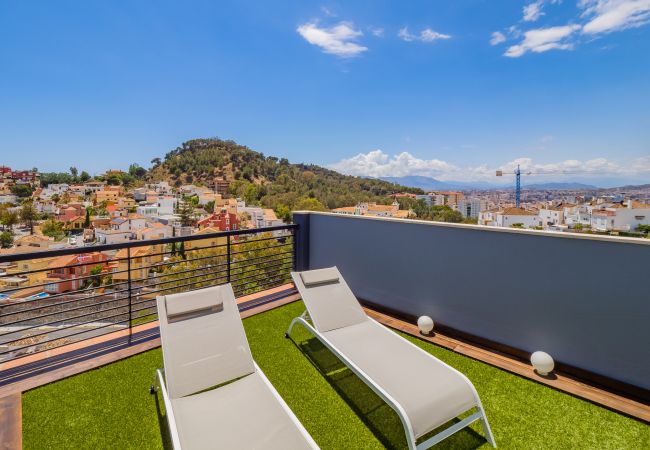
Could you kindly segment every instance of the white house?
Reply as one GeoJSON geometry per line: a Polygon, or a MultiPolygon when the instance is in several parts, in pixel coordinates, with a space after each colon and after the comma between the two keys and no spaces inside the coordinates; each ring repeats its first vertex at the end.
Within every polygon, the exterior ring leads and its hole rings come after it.
{"type": "Polygon", "coordinates": [[[574,205],[572,206],[565,206],[563,209],[564,223],[570,228],[574,228],[578,225],[585,226],[591,226],[591,215],[592,207],[589,205],[574,205]]]}
{"type": "Polygon", "coordinates": [[[102,191],[106,185],[106,183],[101,181],[97,181],[93,180],[94,181],[87,181],[84,185],[86,191],[90,193],[95,193],[99,191],[102,191]]]}
{"type": "Polygon", "coordinates": [[[157,193],[165,195],[165,194],[169,194],[172,192],[172,188],[167,181],[162,181],[157,183],[148,185],[151,189],[155,190],[157,193]]]}
{"type": "Polygon", "coordinates": [[[560,206],[548,206],[540,208],[538,215],[542,223],[542,227],[551,227],[565,224],[564,223],[564,208],[561,204],[560,206]]]}
{"type": "Polygon", "coordinates": [[[486,226],[496,226],[496,214],[502,210],[499,208],[492,208],[494,209],[484,210],[480,211],[478,217],[478,224],[486,226]]]}
{"type": "Polygon", "coordinates": [[[502,227],[511,227],[516,224],[520,224],[524,228],[529,228],[541,226],[542,224],[540,217],[534,212],[526,210],[522,208],[510,207],[501,209],[481,211],[479,214],[478,224],[484,225],[502,227]]]}
{"type": "Polygon", "coordinates": [[[126,231],[109,229],[95,229],[95,237],[98,244],[114,244],[123,242],[131,240],[133,235],[130,231],[126,231]]]}
{"type": "Polygon", "coordinates": [[[157,205],[158,204],[143,204],[145,205],[140,205],[136,207],[136,213],[145,217],[157,217],[161,214],[159,214],[159,209],[157,205]]]}
{"type": "Polygon", "coordinates": [[[115,218],[110,221],[110,226],[111,230],[129,232],[133,233],[141,229],[146,227],[146,221],[145,217],[135,214],[127,217],[123,217],[115,218]]]}
{"type": "Polygon", "coordinates": [[[593,211],[592,216],[591,225],[592,229],[599,231],[634,231],[640,225],[650,225],[650,205],[634,201],[628,200],[625,205],[617,203],[603,209],[593,211]]]}
{"type": "Polygon", "coordinates": [[[55,194],[59,196],[70,190],[70,185],[65,183],[60,183],[56,184],[52,183],[46,187],[41,190],[40,197],[47,199],[51,198],[55,194]]]}
{"type": "Polygon", "coordinates": [[[243,201],[239,201],[237,210],[239,214],[247,214],[250,218],[249,222],[252,228],[260,228],[264,227],[264,210],[260,207],[245,206],[245,204],[243,201]]]}
{"type": "Polygon", "coordinates": [[[157,215],[169,215],[174,214],[178,203],[178,199],[171,195],[151,195],[151,193],[147,193],[146,200],[146,205],[154,205],[158,207],[157,215]]]}
{"type": "Polygon", "coordinates": [[[510,207],[504,209],[496,214],[496,226],[503,227],[510,227],[516,224],[520,224],[525,228],[530,228],[543,225],[538,215],[534,212],[523,209],[523,208],[510,207]]]}

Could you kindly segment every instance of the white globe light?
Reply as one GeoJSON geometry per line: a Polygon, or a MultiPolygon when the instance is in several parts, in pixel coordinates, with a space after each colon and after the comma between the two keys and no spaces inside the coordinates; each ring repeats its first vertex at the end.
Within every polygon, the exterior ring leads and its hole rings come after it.
{"type": "Polygon", "coordinates": [[[419,329],[422,334],[427,335],[432,331],[434,327],[434,323],[430,316],[422,316],[418,318],[417,323],[419,329]]]}
{"type": "Polygon", "coordinates": [[[553,371],[554,367],[554,360],[549,354],[542,351],[537,351],[532,354],[530,359],[531,363],[534,367],[538,374],[545,376],[549,373],[553,371]]]}

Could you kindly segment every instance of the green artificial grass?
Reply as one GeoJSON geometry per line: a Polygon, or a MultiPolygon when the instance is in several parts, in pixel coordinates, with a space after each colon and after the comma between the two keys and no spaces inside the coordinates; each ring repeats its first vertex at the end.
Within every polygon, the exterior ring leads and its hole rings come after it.
{"type": "MultiPolygon", "coordinates": [[[[380,399],[318,342],[299,326],[294,329],[293,340],[284,339],[284,332],[292,318],[303,312],[302,303],[298,302],[243,320],[255,360],[322,449],[360,449],[407,448],[398,417],[380,399]]],[[[162,398],[149,395],[148,388],[153,379],[155,369],[162,366],[161,351],[157,349],[24,393],[23,398],[23,418],[24,448],[29,449],[97,449],[102,448],[143,449],[168,447],[162,398]]],[[[606,409],[412,337],[404,335],[408,339],[467,375],[479,392],[499,448],[552,449],[633,449],[650,448],[650,426],[606,409]]],[[[440,448],[460,449],[491,448],[484,438],[479,424],[475,423],[468,429],[463,430],[439,444],[440,448]]],[[[406,381],[409,368],[404,368],[406,381]]]]}

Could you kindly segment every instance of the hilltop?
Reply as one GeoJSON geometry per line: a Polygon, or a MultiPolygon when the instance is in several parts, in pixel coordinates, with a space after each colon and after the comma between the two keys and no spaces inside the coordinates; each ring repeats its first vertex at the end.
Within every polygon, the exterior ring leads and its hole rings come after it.
{"type": "Polygon", "coordinates": [[[362,201],[390,202],[387,195],[397,192],[422,193],[420,189],[406,187],[386,181],[345,175],[316,165],[308,164],[291,164],[287,159],[264,155],[232,141],[213,138],[189,140],[165,155],[164,159],[154,159],[147,175],[150,181],[167,181],[176,186],[193,183],[211,186],[218,177],[230,181],[230,193],[245,199],[248,203],[259,204],[265,207],[277,209],[282,206],[292,209],[328,209],[352,205],[362,201]]]}

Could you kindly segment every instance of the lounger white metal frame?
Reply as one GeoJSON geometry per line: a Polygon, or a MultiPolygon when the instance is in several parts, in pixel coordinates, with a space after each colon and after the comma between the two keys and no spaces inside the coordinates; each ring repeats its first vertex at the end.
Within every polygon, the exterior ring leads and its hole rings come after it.
{"type": "MultiPolygon", "coordinates": [[[[182,448],[171,399],[166,385],[164,368],[160,368],[156,370],[154,383],[150,387],[150,393],[154,394],[160,389],[162,396],[168,425],[173,448],[176,450],[181,450],[182,448]]],[[[254,371],[250,374],[245,376],[251,376],[256,373],[260,377],[275,399],[304,438],[309,447],[318,450],[318,446],[287,404],[279,394],[261,369],[253,359],[254,371]]],[[[222,289],[229,289],[228,294],[232,296],[232,301],[234,304],[234,295],[229,284],[218,286],[222,289]]],[[[214,287],[206,289],[216,289],[214,287]]],[[[231,380],[226,382],[235,381],[231,380]]]]}
{"type": "MultiPolygon", "coordinates": [[[[284,337],[290,338],[293,327],[297,324],[301,325],[313,335],[354,373],[395,411],[403,425],[409,450],[422,450],[427,449],[480,419],[487,441],[496,449],[496,443],[487,419],[483,406],[476,390],[473,385],[466,376],[452,367],[446,364],[412,343],[404,339],[405,343],[412,346],[427,357],[432,358],[446,366],[464,379],[471,389],[475,399],[477,412],[463,419],[424,441],[418,444],[411,422],[404,408],[375,381],[340,351],[322,334],[308,322],[309,316],[308,310],[305,310],[302,315],[293,319],[284,337]]],[[[296,278],[300,272],[291,272],[294,283],[297,287],[302,283],[297,283],[296,278]]],[[[381,326],[378,322],[368,316],[367,319],[381,326]]]]}

